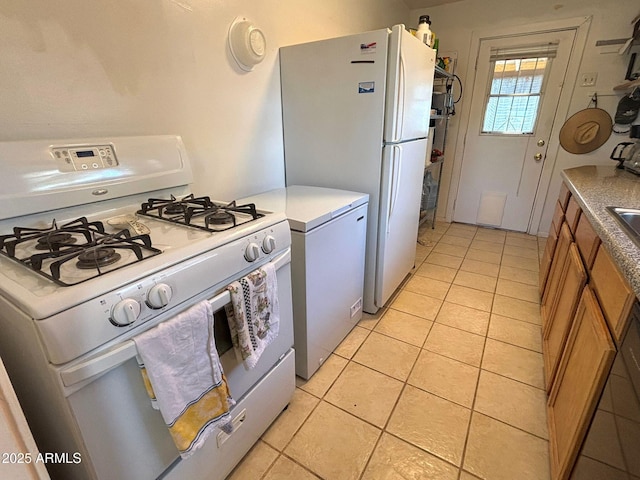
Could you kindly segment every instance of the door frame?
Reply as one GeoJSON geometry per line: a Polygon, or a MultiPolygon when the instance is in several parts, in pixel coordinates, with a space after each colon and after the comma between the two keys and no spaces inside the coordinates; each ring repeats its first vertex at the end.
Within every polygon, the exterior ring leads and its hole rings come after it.
{"type": "MultiPolygon", "coordinates": [[[[586,16],[520,26],[498,28],[500,33],[496,33],[496,27],[473,31],[469,51],[469,61],[465,75],[467,84],[464,89],[468,92],[473,92],[476,80],[476,64],[480,47],[481,41],[528,34],[545,33],[564,30],[576,30],[574,44],[570,54],[566,74],[549,140],[547,152],[534,201],[531,217],[527,229],[527,233],[537,234],[546,198],[560,145],[559,140],[559,132],[563,123],[557,120],[566,118],[570,107],[570,103],[576,88],[580,65],[582,58],[592,17],[586,16]]],[[[460,115],[461,119],[456,138],[456,149],[453,161],[450,186],[448,194],[445,217],[448,222],[452,221],[455,203],[459,189],[462,166],[466,145],[466,139],[469,122],[469,118],[473,97],[464,102],[460,115]]]]}

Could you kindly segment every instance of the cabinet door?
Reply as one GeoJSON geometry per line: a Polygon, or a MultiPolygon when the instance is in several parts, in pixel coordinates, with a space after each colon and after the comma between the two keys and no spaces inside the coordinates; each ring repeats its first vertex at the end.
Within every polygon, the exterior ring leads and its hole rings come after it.
{"type": "Polygon", "coordinates": [[[610,256],[603,246],[599,247],[591,272],[591,284],[602,308],[603,313],[610,327],[615,340],[619,343],[622,338],[628,323],[629,314],[635,297],[631,288],[618,269],[610,256]]]}
{"type": "Polygon", "coordinates": [[[557,234],[559,234],[560,229],[563,222],[565,218],[565,214],[563,210],[559,201],[558,201],[555,208],[553,217],[552,218],[551,231],[553,231],[557,234]]]}
{"type": "Polygon", "coordinates": [[[566,223],[563,223],[560,234],[552,261],[549,275],[542,298],[541,306],[542,326],[545,332],[547,322],[551,313],[551,309],[559,292],[560,283],[562,271],[569,248],[573,238],[566,223]]]}
{"type": "Polygon", "coordinates": [[[590,270],[593,265],[598,248],[601,242],[599,237],[594,230],[586,216],[582,214],[579,219],[575,234],[575,241],[583,261],[587,269],[590,270]]]}
{"type": "Polygon", "coordinates": [[[541,296],[543,294],[550,270],[557,243],[558,237],[557,233],[552,228],[545,244],[545,249],[541,261],[539,272],[539,288],[541,296]]]}
{"type": "Polygon", "coordinates": [[[579,254],[576,244],[572,243],[570,247],[564,264],[560,281],[559,293],[553,306],[543,334],[543,352],[545,372],[545,384],[547,391],[551,389],[562,352],[564,348],[582,291],[586,283],[587,275],[579,254]]]}
{"type": "Polygon", "coordinates": [[[571,233],[575,234],[577,226],[581,212],[581,210],[578,204],[572,195],[569,199],[565,215],[566,221],[569,226],[571,233]]]}
{"type": "Polygon", "coordinates": [[[549,427],[552,479],[557,480],[567,480],[584,438],[615,355],[615,347],[597,301],[590,288],[585,286],[560,363],[548,402],[548,419],[549,427]]]}
{"type": "Polygon", "coordinates": [[[558,199],[562,208],[563,212],[566,211],[571,194],[568,188],[565,183],[562,183],[558,199]]]}

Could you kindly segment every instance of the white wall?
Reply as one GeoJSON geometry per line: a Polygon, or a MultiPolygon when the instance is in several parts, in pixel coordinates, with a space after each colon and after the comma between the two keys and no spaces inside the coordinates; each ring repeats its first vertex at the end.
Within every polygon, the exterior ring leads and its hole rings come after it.
{"type": "Polygon", "coordinates": [[[36,0],[0,2],[0,141],[30,139],[120,135],[181,134],[194,164],[196,182],[193,191],[220,199],[231,199],[284,185],[284,173],[278,63],[277,54],[280,46],[375,29],[407,21],[409,10],[400,0],[324,0],[317,2],[306,0],[36,0]],[[226,41],[229,25],[237,15],[246,16],[262,29],[268,39],[266,59],[249,74],[240,70],[230,55],[226,41]]]}
{"type": "MultiPolygon", "coordinates": [[[[498,34],[501,28],[547,22],[576,17],[592,17],[584,52],[579,69],[579,73],[594,72],[598,74],[596,87],[579,87],[573,79],[563,87],[572,91],[568,116],[588,106],[591,94],[597,91],[599,99],[598,106],[608,111],[613,118],[620,95],[614,93],[612,87],[623,82],[628,60],[627,56],[619,56],[608,49],[595,46],[596,41],[630,37],[632,32],[631,20],[640,12],[637,0],[540,0],[535,2],[506,0],[464,0],[459,2],[431,8],[411,11],[411,19],[418,19],[419,15],[429,14],[432,21],[432,28],[440,39],[440,51],[452,51],[458,53],[458,66],[456,72],[462,79],[467,96],[456,107],[457,113],[462,111],[472,89],[471,80],[466,75],[468,62],[475,61],[475,52],[469,52],[473,32],[494,27],[498,34]]],[[[589,164],[613,165],[609,155],[617,143],[627,139],[623,136],[612,135],[606,144],[594,152],[582,155],[569,154],[560,147],[557,156],[547,157],[546,162],[551,162],[552,173],[538,230],[541,235],[547,234],[561,181],[560,173],[563,169],[589,164]]],[[[455,179],[451,184],[454,160],[460,164],[462,146],[458,134],[458,127],[461,122],[460,116],[455,116],[450,123],[451,129],[448,135],[446,163],[444,168],[438,215],[443,216],[452,212],[452,199],[456,197],[454,191],[450,197],[450,188],[455,189],[455,179]]]]}

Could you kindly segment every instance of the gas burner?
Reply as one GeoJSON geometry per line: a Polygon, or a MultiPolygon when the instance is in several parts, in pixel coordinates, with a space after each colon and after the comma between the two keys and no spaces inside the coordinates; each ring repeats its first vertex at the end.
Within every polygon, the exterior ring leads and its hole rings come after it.
{"type": "Polygon", "coordinates": [[[38,238],[37,239],[36,249],[53,251],[58,250],[63,247],[75,244],[77,240],[71,233],[58,231],[54,231],[38,238]]]}
{"type": "Polygon", "coordinates": [[[178,202],[174,203],[171,203],[165,206],[163,212],[170,215],[175,215],[184,214],[187,208],[185,204],[178,202]]]}
{"type": "Polygon", "coordinates": [[[235,219],[234,215],[224,210],[218,209],[213,213],[206,215],[205,220],[206,225],[235,225],[235,219]]]}
{"type": "Polygon", "coordinates": [[[107,266],[115,263],[121,259],[121,255],[117,253],[114,248],[105,247],[101,246],[97,246],[83,251],[77,256],[78,260],[76,263],[76,267],[80,269],[92,269],[107,266]]]}

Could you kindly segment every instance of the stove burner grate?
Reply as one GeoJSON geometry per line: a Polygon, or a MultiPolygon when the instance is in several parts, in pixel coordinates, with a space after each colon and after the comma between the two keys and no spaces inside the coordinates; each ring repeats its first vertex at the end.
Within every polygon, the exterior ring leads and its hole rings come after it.
{"type": "Polygon", "coordinates": [[[89,222],[85,217],[81,217],[58,228],[55,219],[49,228],[39,229],[16,227],[13,235],[0,236],[0,254],[28,267],[43,276],[62,286],[75,285],[150,257],[162,253],[159,249],[152,247],[149,234],[133,236],[126,229],[114,234],[106,234],[102,222],[89,222]],[[75,267],[82,270],[95,270],[95,274],[82,279],[71,280],[61,277],[61,266],[73,259],[77,260],[75,267]],[[29,254],[21,258],[16,255],[16,249],[24,244],[29,245],[28,241],[35,244],[35,250],[47,250],[42,253],[29,254]],[[118,263],[122,256],[118,251],[132,251],[135,258],[120,265],[118,263]],[[78,238],[85,242],[78,243],[78,238]]]}
{"type": "Polygon", "coordinates": [[[227,230],[262,217],[264,215],[257,212],[255,204],[237,205],[235,201],[228,204],[219,204],[212,202],[208,196],[196,197],[191,194],[181,199],[176,199],[173,195],[168,199],[160,199],[152,198],[142,204],[140,209],[137,213],[146,216],[196,228],[212,232],[218,232],[227,230]],[[237,213],[246,217],[239,221],[237,213]],[[196,223],[196,219],[202,219],[204,224],[196,223]]]}

